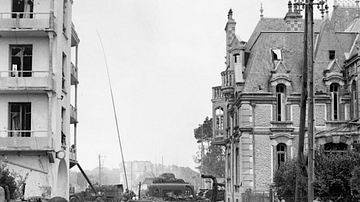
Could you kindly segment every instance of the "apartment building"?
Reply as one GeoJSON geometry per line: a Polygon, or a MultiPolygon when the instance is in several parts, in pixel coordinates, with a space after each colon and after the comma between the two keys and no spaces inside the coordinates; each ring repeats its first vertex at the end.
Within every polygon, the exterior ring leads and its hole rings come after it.
{"type": "Polygon", "coordinates": [[[50,198],[54,196],[60,196],[68,198],[69,192],[69,169],[77,163],[76,158],[77,100],[78,70],[78,49],[79,39],[72,21],[72,10],[73,0],[0,0],[0,113],[0,162],[24,181],[24,197],[39,196],[50,198]]]}
{"type": "MultiPolygon", "coordinates": [[[[212,107],[213,115],[213,142],[226,149],[226,163],[225,167],[226,179],[226,202],[242,202],[245,191],[268,193],[273,180],[274,173],[280,165],[297,154],[300,118],[300,104],[302,80],[302,68],[304,64],[303,53],[303,40],[304,18],[294,5],[292,0],[287,4],[288,11],[283,18],[266,18],[262,12],[259,21],[248,41],[244,41],[235,33],[236,23],[230,10],[225,28],[226,38],[226,65],[225,70],[221,72],[221,85],[213,87],[212,107]]],[[[358,125],[359,111],[359,84],[357,75],[359,71],[359,42],[360,20],[359,1],[335,0],[332,14],[325,13],[323,18],[314,21],[314,87],[315,96],[315,142],[317,147],[322,147],[326,150],[343,151],[356,148],[360,140],[360,134],[358,125]]],[[[245,26],[247,22],[241,22],[239,27],[245,26]]],[[[307,145],[307,134],[305,134],[305,145],[307,145]]]]}

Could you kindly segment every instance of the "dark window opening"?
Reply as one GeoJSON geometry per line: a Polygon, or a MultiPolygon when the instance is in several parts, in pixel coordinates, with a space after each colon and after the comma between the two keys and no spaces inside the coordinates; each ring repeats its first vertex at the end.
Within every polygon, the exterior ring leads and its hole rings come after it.
{"type": "Polygon", "coordinates": [[[331,143],[326,143],[324,146],[325,153],[326,152],[339,152],[341,153],[347,151],[348,145],[344,143],[335,143],[329,142],[331,143]]]}
{"type": "Polygon", "coordinates": [[[275,61],[279,61],[282,60],[282,53],[281,49],[272,49],[271,51],[272,55],[272,59],[275,61]]]}
{"type": "Polygon", "coordinates": [[[9,103],[9,129],[10,127],[9,133],[9,137],[30,137],[31,135],[31,103],[9,103]]]}
{"type": "Polygon", "coordinates": [[[332,101],[332,116],[333,120],[338,120],[339,116],[339,85],[337,84],[331,84],[330,86],[330,90],[332,101]]]}
{"type": "Polygon", "coordinates": [[[33,18],[33,9],[34,5],[33,0],[12,0],[12,9],[13,15],[12,13],[12,18],[33,18]]]}
{"type": "Polygon", "coordinates": [[[14,76],[23,77],[31,77],[32,75],[32,45],[12,45],[11,47],[10,45],[11,57],[11,65],[10,70],[11,72],[11,76],[16,77],[14,76]]]}
{"type": "Polygon", "coordinates": [[[238,54],[234,54],[234,63],[236,64],[240,62],[240,55],[238,54]]]}
{"type": "Polygon", "coordinates": [[[276,86],[276,90],[277,104],[277,111],[276,118],[277,116],[277,121],[284,121],[285,119],[285,90],[286,88],[284,84],[280,84],[276,86]]]}
{"type": "Polygon", "coordinates": [[[329,58],[330,60],[334,60],[335,58],[335,50],[329,50],[329,58]]]}
{"type": "Polygon", "coordinates": [[[62,146],[66,146],[66,137],[64,125],[65,117],[65,112],[66,112],[65,108],[62,108],[61,115],[61,140],[62,146]]]}
{"type": "Polygon", "coordinates": [[[287,157],[286,156],[287,147],[286,144],[282,143],[280,143],[276,146],[277,160],[277,168],[278,168],[283,164],[285,163],[287,157]]]}
{"type": "Polygon", "coordinates": [[[66,63],[66,56],[63,52],[62,63],[62,89],[65,90],[66,79],[65,75],[66,63]]]}

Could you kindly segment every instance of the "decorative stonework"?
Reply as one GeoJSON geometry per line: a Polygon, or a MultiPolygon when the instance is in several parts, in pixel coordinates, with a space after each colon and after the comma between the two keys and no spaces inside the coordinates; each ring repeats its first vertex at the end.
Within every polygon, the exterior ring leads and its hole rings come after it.
{"type": "Polygon", "coordinates": [[[270,80],[271,86],[275,86],[279,84],[283,84],[288,87],[291,86],[291,79],[289,73],[291,72],[287,68],[283,62],[284,61],[278,61],[280,62],[276,62],[274,70],[271,71],[272,74],[270,80]]]}
{"type": "Polygon", "coordinates": [[[323,79],[325,83],[325,85],[329,86],[333,83],[337,83],[341,86],[343,86],[345,83],[345,78],[344,78],[342,73],[343,69],[341,67],[338,63],[337,59],[333,59],[335,60],[330,61],[327,68],[324,71],[324,75],[325,75],[323,79]]]}

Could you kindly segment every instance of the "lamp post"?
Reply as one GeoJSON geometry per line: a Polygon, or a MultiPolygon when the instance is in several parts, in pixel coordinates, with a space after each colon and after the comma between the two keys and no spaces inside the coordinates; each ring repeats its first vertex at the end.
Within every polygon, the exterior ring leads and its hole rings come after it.
{"type": "MultiPolygon", "coordinates": [[[[322,18],[324,17],[324,13],[328,10],[327,0],[316,0],[314,3],[314,0],[295,0],[294,6],[296,10],[293,12],[300,12],[305,7],[305,12],[304,45],[304,64],[306,64],[308,72],[308,79],[302,81],[308,83],[308,109],[308,202],[312,202],[314,199],[314,190],[313,186],[314,180],[314,133],[315,129],[314,124],[315,119],[314,118],[314,73],[313,69],[314,65],[314,54],[313,39],[314,35],[313,26],[314,21],[313,18],[313,6],[316,5],[321,14],[322,18]]],[[[298,201],[298,186],[296,188],[295,201],[298,201]]],[[[299,140],[299,144],[303,144],[304,140],[299,140]]],[[[305,115],[300,118],[305,120],[305,115]]],[[[299,145],[299,148],[303,148],[303,145],[299,145]]],[[[296,184],[298,185],[298,178],[296,184]]],[[[304,139],[304,136],[300,137],[304,139]]]]}

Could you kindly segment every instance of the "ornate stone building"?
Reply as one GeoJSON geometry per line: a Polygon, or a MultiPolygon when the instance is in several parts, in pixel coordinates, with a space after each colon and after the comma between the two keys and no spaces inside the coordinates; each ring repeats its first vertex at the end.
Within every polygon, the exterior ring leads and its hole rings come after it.
{"type": "MultiPolygon", "coordinates": [[[[272,183],[274,171],[284,162],[297,155],[300,115],[300,106],[303,59],[303,18],[290,1],[288,5],[288,11],[283,19],[261,17],[249,40],[245,41],[235,34],[236,23],[232,16],[232,9],[228,14],[228,20],[225,27],[226,37],[226,68],[221,74],[222,81],[220,86],[213,87],[213,129],[214,143],[226,148],[226,202],[238,202],[242,200],[241,195],[247,190],[268,192],[272,183]]],[[[327,150],[339,150],[354,149],[360,140],[358,127],[356,123],[359,116],[358,96],[359,92],[357,77],[359,71],[359,40],[360,22],[357,1],[335,1],[332,15],[326,14],[323,19],[314,20],[314,62],[315,110],[316,146],[323,147],[327,150]]],[[[304,144],[307,145],[307,133],[304,144]]]]}

